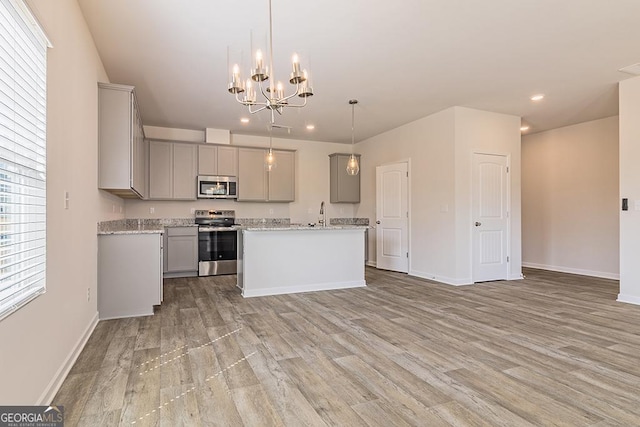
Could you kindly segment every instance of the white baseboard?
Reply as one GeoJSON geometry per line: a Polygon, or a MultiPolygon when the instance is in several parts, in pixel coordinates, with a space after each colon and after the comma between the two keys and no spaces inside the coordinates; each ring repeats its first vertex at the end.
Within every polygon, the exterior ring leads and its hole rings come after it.
{"type": "Polygon", "coordinates": [[[328,290],[347,289],[349,288],[366,287],[366,280],[357,280],[355,281],[330,283],[310,284],[298,286],[291,286],[257,289],[250,289],[252,290],[243,289],[243,297],[252,297],[287,294],[328,290]]]}
{"type": "Polygon", "coordinates": [[[93,318],[88,325],[65,360],[56,373],[47,387],[38,400],[37,405],[50,405],[77,359],[95,328],[98,322],[98,313],[96,312],[93,318]]]}
{"type": "Polygon", "coordinates": [[[377,262],[375,261],[367,261],[365,264],[365,265],[376,268],[377,266],[377,262]]]}
{"type": "Polygon", "coordinates": [[[622,294],[618,294],[618,296],[617,301],[620,302],[633,304],[638,305],[640,305],[640,297],[638,296],[626,295],[622,294]]]}
{"type": "Polygon", "coordinates": [[[430,280],[450,285],[457,286],[471,285],[474,283],[469,279],[455,279],[447,277],[419,271],[415,270],[412,270],[408,273],[413,276],[430,280]]]}
{"type": "Polygon", "coordinates": [[[590,270],[578,269],[569,267],[555,266],[535,263],[523,262],[521,266],[532,268],[545,270],[566,273],[588,276],[609,279],[615,280],[619,280],[619,274],[607,272],[594,271],[590,270]]]}

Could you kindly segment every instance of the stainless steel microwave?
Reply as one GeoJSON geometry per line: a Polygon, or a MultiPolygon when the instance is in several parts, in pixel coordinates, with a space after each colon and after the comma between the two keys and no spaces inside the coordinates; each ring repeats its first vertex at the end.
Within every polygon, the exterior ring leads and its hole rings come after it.
{"type": "Polygon", "coordinates": [[[197,177],[197,198],[229,198],[227,199],[237,198],[237,181],[235,176],[203,176],[201,175],[197,177]]]}

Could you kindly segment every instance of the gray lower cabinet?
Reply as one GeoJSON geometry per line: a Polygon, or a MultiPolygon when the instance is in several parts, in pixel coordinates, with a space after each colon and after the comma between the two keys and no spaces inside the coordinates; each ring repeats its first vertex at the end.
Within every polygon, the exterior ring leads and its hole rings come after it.
{"type": "Polygon", "coordinates": [[[100,320],[137,316],[153,315],[153,305],[159,305],[162,300],[163,242],[161,233],[150,233],[146,234],[114,234],[98,236],[98,292],[97,301],[100,320]]]}
{"type": "Polygon", "coordinates": [[[276,166],[270,173],[265,170],[265,157],[268,150],[255,148],[238,148],[238,201],[291,202],[295,200],[295,151],[273,150],[276,158],[276,166]]]}
{"type": "MultiPolygon", "coordinates": [[[[335,153],[330,155],[330,203],[360,203],[360,174],[353,176],[348,174],[346,170],[350,154],[335,153]]],[[[359,162],[360,164],[360,155],[355,155],[359,162]]]]}
{"type": "Polygon", "coordinates": [[[167,227],[165,230],[165,262],[164,277],[186,277],[197,276],[198,272],[198,227],[167,227]]]}
{"type": "Polygon", "coordinates": [[[197,153],[197,148],[196,144],[178,143],[163,141],[149,141],[149,199],[164,200],[196,200],[197,153]]]}

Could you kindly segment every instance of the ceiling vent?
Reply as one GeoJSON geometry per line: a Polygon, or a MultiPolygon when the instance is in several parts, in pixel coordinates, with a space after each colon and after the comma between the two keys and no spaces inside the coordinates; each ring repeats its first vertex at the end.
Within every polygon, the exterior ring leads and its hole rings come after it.
{"type": "Polygon", "coordinates": [[[617,71],[637,76],[640,76],[640,63],[635,63],[637,64],[630,65],[622,68],[617,71]]]}

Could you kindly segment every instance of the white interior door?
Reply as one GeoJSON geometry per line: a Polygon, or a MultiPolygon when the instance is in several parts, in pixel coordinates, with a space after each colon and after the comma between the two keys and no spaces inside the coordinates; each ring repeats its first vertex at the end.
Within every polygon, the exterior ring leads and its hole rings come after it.
{"type": "Polygon", "coordinates": [[[408,269],[408,163],[398,163],[393,165],[377,166],[376,171],[376,264],[377,268],[407,273],[408,269]]]}
{"type": "Polygon", "coordinates": [[[472,190],[473,242],[472,267],[473,281],[477,282],[504,279],[508,279],[508,247],[509,237],[508,198],[508,180],[507,157],[500,155],[474,154],[473,161],[473,186],[472,190]]]}

